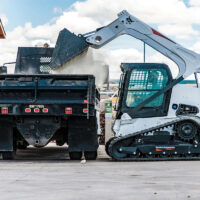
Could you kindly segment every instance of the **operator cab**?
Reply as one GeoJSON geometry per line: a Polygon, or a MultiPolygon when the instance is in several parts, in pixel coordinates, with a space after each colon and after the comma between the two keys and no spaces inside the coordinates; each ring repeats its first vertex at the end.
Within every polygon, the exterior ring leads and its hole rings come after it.
{"type": "Polygon", "coordinates": [[[173,81],[172,76],[168,66],[164,64],[154,63],[122,63],[121,66],[122,73],[120,81],[119,90],[119,98],[117,108],[117,119],[124,113],[128,113],[132,118],[149,117],[155,117],[166,116],[168,111],[170,100],[171,90],[161,94],[153,99],[147,102],[142,108],[135,112],[136,108],[142,103],[150,97],[156,93],[160,91],[173,81]]]}

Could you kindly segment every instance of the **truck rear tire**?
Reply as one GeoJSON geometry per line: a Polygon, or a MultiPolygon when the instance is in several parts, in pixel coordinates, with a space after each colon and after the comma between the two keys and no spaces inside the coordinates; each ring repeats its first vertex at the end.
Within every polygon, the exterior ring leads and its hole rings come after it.
{"type": "Polygon", "coordinates": [[[69,156],[71,160],[81,160],[82,156],[82,152],[69,152],[69,156]]]}
{"type": "Polygon", "coordinates": [[[57,140],[56,141],[56,145],[59,146],[63,146],[65,143],[65,141],[57,140]]]}
{"type": "Polygon", "coordinates": [[[11,151],[7,152],[2,152],[2,156],[3,160],[13,160],[15,156],[15,152],[14,151],[11,151]]]}
{"type": "Polygon", "coordinates": [[[97,151],[87,151],[85,152],[84,153],[86,161],[87,160],[96,160],[97,156],[97,151]]]}

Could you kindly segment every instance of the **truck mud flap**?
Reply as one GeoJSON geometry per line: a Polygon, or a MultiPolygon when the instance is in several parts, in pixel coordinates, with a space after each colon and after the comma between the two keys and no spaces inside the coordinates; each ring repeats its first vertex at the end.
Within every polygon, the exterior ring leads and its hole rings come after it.
{"type": "Polygon", "coordinates": [[[2,152],[13,151],[14,147],[13,146],[13,132],[12,121],[10,120],[0,120],[0,130],[1,128],[0,135],[0,152],[2,152]]]}
{"type": "Polygon", "coordinates": [[[85,117],[73,117],[69,119],[68,124],[69,129],[68,130],[68,138],[69,152],[73,152],[88,151],[96,151],[98,147],[97,125],[96,118],[97,117],[91,117],[88,119],[85,117]]]}

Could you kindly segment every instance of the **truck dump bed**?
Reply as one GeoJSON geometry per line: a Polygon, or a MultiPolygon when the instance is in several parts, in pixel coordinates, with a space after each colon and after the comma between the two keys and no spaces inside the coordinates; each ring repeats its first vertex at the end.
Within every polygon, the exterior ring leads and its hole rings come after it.
{"type": "Polygon", "coordinates": [[[38,75],[22,75],[18,74],[16,75],[0,75],[0,107],[8,107],[8,115],[52,115],[61,116],[66,115],[66,110],[64,109],[70,107],[72,111],[70,115],[87,116],[94,116],[94,109],[96,93],[95,84],[95,80],[94,76],[90,75],[46,75],[42,74],[38,75]],[[39,112],[35,113],[33,109],[34,105],[40,106],[39,112]],[[43,107],[47,108],[49,112],[43,113],[42,111],[43,107]],[[26,112],[25,109],[27,108],[31,108],[31,112],[26,112]]]}

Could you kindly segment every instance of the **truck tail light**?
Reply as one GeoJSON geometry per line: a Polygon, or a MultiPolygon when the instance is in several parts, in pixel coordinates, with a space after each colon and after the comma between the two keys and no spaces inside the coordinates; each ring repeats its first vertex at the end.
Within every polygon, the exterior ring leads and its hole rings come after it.
{"type": "Polygon", "coordinates": [[[83,113],[88,113],[88,109],[86,107],[84,110],[83,108],[83,113]]]}
{"type": "Polygon", "coordinates": [[[25,112],[28,113],[32,112],[31,111],[31,108],[25,108],[25,112]]]}
{"type": "Polygon", "coordinates": [[[8,114],[8,107],[1,107],[1,114],[8,114]]]}
{"type": "Polygon", "coordinates": [[[37,113],[41,112],[40,111],[40,109],[38,108],[34,108],[34,112],[37,113]]]}
{"type": "Polygon", "coordinates": [[[42,112],[44,113],[48,113],[48,108],[43,108],[42,112]]]}
{"type": "Polygon", "coordinates": [[[66,107],[65,110],[65,114],[72,114],[72,108],[70,107],[66,107]]]}

